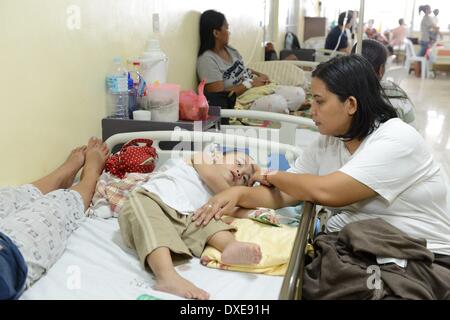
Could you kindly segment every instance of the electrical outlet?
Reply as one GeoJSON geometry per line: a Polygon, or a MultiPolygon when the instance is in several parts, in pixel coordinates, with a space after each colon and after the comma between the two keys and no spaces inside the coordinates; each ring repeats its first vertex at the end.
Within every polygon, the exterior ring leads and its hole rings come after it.
{"type": "Polygon", "coordinates": [[[156,33],[160,32],[159,13],[158,15],[158,13],[154,13],[152,16],[153,28],[153,32],[156,33]]]}

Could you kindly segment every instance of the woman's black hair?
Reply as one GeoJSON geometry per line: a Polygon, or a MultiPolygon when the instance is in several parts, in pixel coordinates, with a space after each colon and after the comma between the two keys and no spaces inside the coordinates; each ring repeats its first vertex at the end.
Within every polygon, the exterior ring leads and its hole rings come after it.
{"type": "Polygon", "coordinates": [[[420,6],[419,7],[419,14],[423,11],[425,13],[426,13],[426,9],[429,9],[431,12],[431,8],[430,5],[422,5],[420,6]]]}
{"type": "Polygon", "coordinates": [[[200,48],[198,54],[198,56],[202,55],[205,51],[213,49],[215,46],[215,39],[213,31],[216,30],[220,30],[226,21],[224,14],[214,10],[207,10],[201,14],[200,21],[200,48]]]}
{"type": "Polygon", "coordinates": [[[358,108],[353,117],[350,128],[347,133],[338,137],[348,141],[355,139],[362,140],[373,132],[377,128],[379,124],[398,117],[395,109],[388,101],[382,89],[379,81],[370,63],[361,55],[352,54],[347,56],[336,57],[326,62],[319,64],[313,72],[312,77],[317,78],[325,83],[329,91],[338,96],[339,100],[343,102],[351,96],[356,99],[358,108]]]}
{"type": "MultiPolygon", "coordinates": [[[[362,41],[362,56],[368,60],[371,64],[375,72],[379,75],[380,68],[385,65],[388,57],[388,51],[386,47],[381,42],[371,39],[366,39],[362,41]]],[[[352,49],[351,53],[356,53],[357,44],[355,44],[352,49]]]]}
{"type": "Polygon", "coordinates": [[[338,18],[338,25],[341,26],[347,25],[352,19],[353,17],[353,11],[351,10],[347,10],[349,11],[343,12],[341,13],[338,18]],[[344,25],[344,21],[346,14],[347,16],[346,20],[344,25]]]}

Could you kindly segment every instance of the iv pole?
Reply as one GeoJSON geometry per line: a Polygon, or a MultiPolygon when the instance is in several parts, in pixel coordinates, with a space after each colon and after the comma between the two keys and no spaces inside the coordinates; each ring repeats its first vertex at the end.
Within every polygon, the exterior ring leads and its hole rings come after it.
{"type": "Polygon", "coordinates": [[[357,45],[356,52],[357,54],[361,54],[362,52],[362,44],[363,32],[364,18],[364,14],[365,0],[360,0],[360,9],[358,17],[357,37],[357,45]]]}

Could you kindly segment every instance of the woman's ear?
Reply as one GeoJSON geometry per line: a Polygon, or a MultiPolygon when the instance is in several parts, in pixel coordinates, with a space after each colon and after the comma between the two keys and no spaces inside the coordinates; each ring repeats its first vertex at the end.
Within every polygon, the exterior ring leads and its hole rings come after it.
{"type": "Polygon", "coordinates": [[[216,39],[218,36],[218,31],[214,29],[213,31],[213,35],[216,39]]]}
{"type": "Polygon", "coordinates": [[[347,98],[346,105],[347,112],[349,116],[353,116],[356,112],[358,108],[358,103],[355,97],[353,96],[351,96],[347,98]]]}

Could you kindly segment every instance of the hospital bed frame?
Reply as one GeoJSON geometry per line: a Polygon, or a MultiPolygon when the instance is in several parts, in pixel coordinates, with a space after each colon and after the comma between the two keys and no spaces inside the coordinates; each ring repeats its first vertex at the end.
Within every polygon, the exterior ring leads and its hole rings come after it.
{"type": "Polygon", "coordinates": [[[297,128],[315,129],[316,127],[313,120],[304,117],[284,114],[269,112],[249,110],[222,109],[220,114],[222,118],[229,118],[233,117],[240,118],[246,118],[254,120],[266,120],[275,122],[279,122],[281,126],[278,131],[278,129],[259,127],[232,125],[221,125],[221,132],[225,133],[229,130],[233,130],[249,128],[258,128],[258,130],[262,131],[266,130],[272,133],[278,132],[278,138],[280,143],[286,144],[295,145],[296,131],[297,128]]]}
{"type": "MultiPolygon", "coordinates": [[[[291,145],[278,143],[268,140],[257,139],[251,137],[231,135],[220,133],[183,131],[148,131],[116,134],[107,139],[106,142],[110,150],[116,145],[125,143],[130,140],[138,137],[152,139],[161,163],[170,156],[175,157],[191,154],[191,150],[162,150],[159,146],[160,142],[172,141],[187,142],[186,145],[199,144],[203,148],[212,143],[217,143],[227,147],[240,147],[245,146],[249,148],[262,148],[284,152],[287,158],[297,157],[302,153],[300,149],[291,145]]],[[[306,246],[308,242],[308,238],[312,236],[314,223],[316,218],[315,205],[309,202],[305,202],[293,247],[291,256],[279,295],[279,300],[296,300],[302,298],[302,286],[306,246]]]]}

